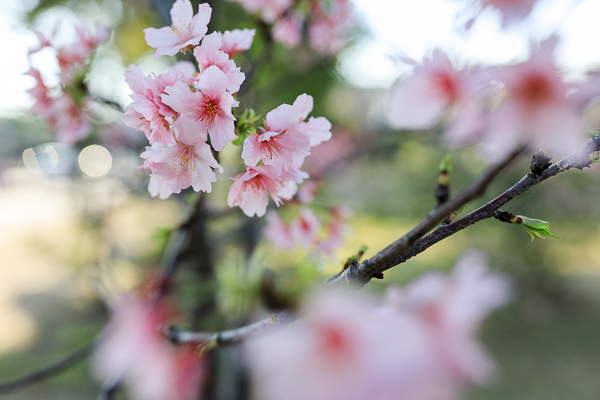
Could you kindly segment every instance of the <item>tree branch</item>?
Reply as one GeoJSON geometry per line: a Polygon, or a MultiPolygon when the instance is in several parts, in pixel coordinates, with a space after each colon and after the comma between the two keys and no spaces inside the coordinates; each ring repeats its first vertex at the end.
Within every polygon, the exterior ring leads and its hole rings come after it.
{"type": "Polygon", "coordinates": [[[343,285],[358,289],[365,285],[374,277],[380,278],[381,272],[393,266],[398,257],[413,246],[415,242],[440,223],[451,213],[470,201],[481,196],[489,184],[502,170],[525,151],[522,147],[511,152],[503,158],[492,164],[470,184],[446,202],[432,209],[428,214],[418,225],[405,235],[379,252],[374,256],[359,264],[355,263],[340,273],[330,278],[325,284],[329,286],[343,285]]]}
{"type": "Polygon", "coordinates": [[[450,224],[441,226],[415,243],[413,247],[398,256],[393,262],[393,266],[402,263],[424,251],[436,243],[473,224],[484,219],[493,217],[496,210],[500,209],[504,205],[533,186],[538,184],[553,176],[573,168],[582,169],[591,165],[590,154],[600,150],[600,135],[596,135],[586,146],[579,151],[560,160],[546,169],[538,175],[531,173],[526,175],[518,182],[510,188],[494,199],[466,216],[450,224]]]}
{"type": "Polygon", "coordinates": [[[284,311],[278,314],[273,314],[268,318],[262,320],[249,325],[234,329],[217,332],[194,332],[182,330],[173,326],[166,327],[164,331],[165,336],[172,342],[176,344],[189,343],[203,344],[207,346],[225,346],[239,343],[244,340],[274,329],[277,327],[282,327],[290,323],[292,320],[290,313],[284,311]]]}
{"type": "Polygon", "coordinates": [[[564,158],[537,175],[531,172],[525,176],[511,188],[493,200],[466,216],[452,223],[440,226],[424,238],[423,236],[440,222],[450,213],[469,201],[480,196],[491,181],[502,169],[513,161],[523,150],[516,150],[503,159],[493,164],[468,186],[447,202],[440,206],[433,209],[421,223],[407,234],[378,253],[370,259],[364,261],[360,264],[356,263],[327,281],[325,285],[344,285],[359,289],[367,283],[374,277],[381,278],[382,272],[397,265],[422,252],[434,244],[459,231],[483,219],[492,217],[494,212],[502,206],[531,187],[559,173],[573,168],[582,169],[591,165],[590,154],[600,150],[600,135],[596,135],[584,148],[573,154],[564,158]]]}
{"type": "Polygon", "coordinates": [[[88,356],[92,350],[93,344],[89,344],[67,355],[40,369],[28,373],[20,377],[0,383],[0,393],[6,393],[21,389],[27,386],[56,375],[74,365],[88,356]]]}

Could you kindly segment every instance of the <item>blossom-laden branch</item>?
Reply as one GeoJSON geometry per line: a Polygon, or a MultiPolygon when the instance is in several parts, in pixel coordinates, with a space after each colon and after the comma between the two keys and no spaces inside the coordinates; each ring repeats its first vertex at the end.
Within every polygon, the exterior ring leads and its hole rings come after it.
{"type": "MultiPolygon", "coordinates": [[[[582,169],[591,165],[591,155],[600,150],[600,135],[596,135],[586,146],[576,153],[566,157],[542,171],[537,170],[529,173],[512,187],[493,200],[466,216],[452,223],[442,225],[427,235],[423,235],[442,221],[451,213],[466,203],[482,195],[485,189],[496,176],[522,153],[524,149],[518,149],[503,159],[493,164],[468,186],[441,206],[434,208],[422,222],[407,234],[378,253],[373,257],[360,263],[354,263],[326,281],[324,286],[348,286],[359,290],[374,277],[381,276],[382,272],[402,263],[424,251],[436,243],[469,226],[483,219],[494,217],[496,211],[505,204],[535,185],[559,173],[573,168],[582,169]]],[[[218,332],[189,332],[170,327],[165,330],[165,334],[173,343],[204,343],[213,346],[232,345],[274,328],[272,316],[255,323],[235,329],[218,332]]],[[[536,153],[533,159],[540,158],[536,153]]],[[[286,325],[279,322],[278,327],[286,325]]],[[[279,314],[279,318],[283,319],[283,314],[279,314]]]]}

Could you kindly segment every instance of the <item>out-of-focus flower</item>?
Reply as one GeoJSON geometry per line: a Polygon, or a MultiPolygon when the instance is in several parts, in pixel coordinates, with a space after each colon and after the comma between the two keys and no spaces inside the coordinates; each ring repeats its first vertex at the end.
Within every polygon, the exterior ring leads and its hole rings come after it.
{"type": "Polygon", "coordinates": [[[221,50],[228,54],[230,58],[243,51],[250,49],[256,32],[254,29],[235,29],[231,31],[226,31],[219,34],[221,38],[221,43],[220,50],[221,50]]]}
{"type": "Polygon", "coordinates": [[[481,107],[478,102],[478,91],[482,84],[477,74],[473,71],[456,71],[447,56],[439,50],[435,50],[430,58],[424,60],[422,65],[416,66],[412,75],[396,83],[391,91],[386,113],[388,122],[395,128],[410,129],[424,129],[431,128],[452,111],[450,107],[454,107],[454,117],[448,130],[450,134],[449,141],[460,144],[473,139],[476,134],[480,132],[483,126],[483,119],[481,107]]]}
{"type": "Polygon", "coordinates": [[[553,53],[558,37],[552,37],[541,43],[537,51],[533,52],[527,61],[511,66],[499,67],[491,72],[492,77],[505,84],[505,95],[502,102],[492,114],[487,136],[483,139],[485,151],[489,154],[504,154],[519,144],[541,146],[551,152],[572,152],[584,144],[584,136],[579,122],[582,105],[579,97],[567,94],[577,87],[564,82],[553,60],[553,53]]]}
{"type": "Polygon", "coordinates": [[[188,0],[177,0],[173,5],[170,12],[172,21],[171,27],[163,27],[159,29],[152,28],[148,28],[144,30],[146,41],[149,46],[157,49],[154,54],[154,58],[166,55],[174,56],[180,51],[198,45],[208,29],[207,27],[211,17],[212,9],[208,4],[200,4],[198,13],[193,15],[192,3],[188,0]]]}
{"type": "Polygon", "coordinates": [[[210,147],[206,142],[207,137],[205,132],[198,132],[196,122],[188,116],[182,116],[173,123],[175,143],[154,142],[151,147],[146,147],[146,151],[140,155],[145,159],[144,168],[152,171],[150,191],[153,196],[160,195],[163,199],[165,193],[164,184],[168,187],[171,192],[178,193],[183,189],[192,186],[195,191],[211,192],[212,188],[211,182],[216,182],[216,176],[212,168],[218,169],[221,173],[223,170],[213,156],[210,147]]]}
{"type": "Polygon", "coordinates": [[[289,48],[295,48],[300,44],[302,37],[302,20],[300,16],[296,14],[294,14],[279,20],[274,26],[272,32],[272,36],[274,40],[281,43],[289,48]]]}
{"type": "Polygon", "coordinates": [[[52,106],[52,111],[55,117],[54,118],[57,135],[57,139],[61,142],[71,144],[75,143],[86,138],[91,131],[91,125],[85,112],[87,102],[81,104],[76,104],[70,96],[63,93],[60,97],[53,101],[52,106]]]}
{"type": "Polygon", "coordinates": [[[266,216],[267,224],[263,231],[264,236],[277,248],[290,250],[293,249],[294,245],[293,239],[288,225],[284,223],[276,212],[269,211],[266,216]]]}
{"type": "MultiPolygon", "coordinates": [[[[509,26],[519,22],[526,18],[531,12],[537,0],[468,0],[472,4],[476,4],[481,7],[479,11],[481,11],[487,8],[497,9],[501,13],[502,19],[502,24],[503,28],[507,28],[509,26]]],[[[471,26],[478,14],[468,21],[467,26],[471,26]]]]}
{"type": "Polygon", "coordinates": [[[291,222],[290,227],[290,231],[295,242],[304,247],[308,247],[312,245],[316,242],[321,229],[321,223],[315,214],[308,208],[302,208],[302,209],[298,218],[291,222]]]}
{"type": "Polygon", "coordinates": [[[231,108],[239,104],[226,89],[228,78],[218,67],[213,65],[208,67],[200,76],[196,91],[192,92],[188,86],[182,82],[176,82],[172,87],[167,87],[161,97],[163,102],[179,113],[188,115],[197,122],[197,126],[201,131],[208,132],[211,140],[211,144],[215,150],[221,151],[228,142],[235,138],[234,119],[231,108]]]}
{"type": "Polygon", "coordinates": [[[229,59],[229,55],[220,49],[221,45],[221,38],[218,32],[214,32],[204,38],[201,45],[195,48],[194,54],[199,64],[200,73],[204,71],[210,66],[215,65],[227,76],[228,80],[226,88],[229,92],[234,93],[238,91],[245,78],[245,74],[241,72],[239,67],[237,67],[234,61],[229,59]]]}
{"type": "Polygon", "coordinates": [[[134,297],[123,302],[113,309],[110,323],[105,329],[91,357],[91,366],[93,374],[99,381],[111,383],[124,382],[129,390],[130,397],[135,400],[191,400],[197,393],[202,373],[201,367],[192,351],[175,352],[161,334],[161,329],[165,317],[157,307],[145,306],[134,297]]]}
{"type": "Polygon", "coordinates": [[[233,180],[235,181],[230,188],[227,201],[230,207],[239,206],[246,215],[250,217],[256,215],[261,218],[266,212],[266,208],[268,204],[268,191],[278,207],[281,202],[277,194],[281,189],[281,184],[277,173],[273,167],[266,165],[259,165],[254,167],[247,166],[247,171],[236,176],[233,180]]]}
{"type": "Polygon", "coordinates": [[[504,303],[508,296],[507,285],[504,279],[487,271],[478,255],[470,255],[462,259],[452,275],[433,274],[425,276],[411,284],[404,290],[390,291],[386,306],[378,307],[368,300],[332,292],[313,296],[300,312],[301,318],[293,324],[275,333],[250,341],[247,346],[250,369],[254,377],[255,389],[259,397],[266,400],[286,398],[290,400],[315,398],[333,400],[399,399],[418,400],[458,400],[465,383],[486,384],[492,375],[493,365],[475,339],[476,330],[487,314],[504,303]]]}

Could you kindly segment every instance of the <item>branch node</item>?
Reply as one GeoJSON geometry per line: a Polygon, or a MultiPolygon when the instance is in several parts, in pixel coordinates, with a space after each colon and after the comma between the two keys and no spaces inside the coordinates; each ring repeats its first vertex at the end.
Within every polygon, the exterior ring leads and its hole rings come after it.
{"type": "Polygon", "coordinates": [[[541,175],[544,171],[552,165],[551,160],[552,156],[546,153],[542,150],[538,151],[540,152],[535,153],[532,157],[530,168],[530,173],[531,177],[537,177],[541,175]]]}

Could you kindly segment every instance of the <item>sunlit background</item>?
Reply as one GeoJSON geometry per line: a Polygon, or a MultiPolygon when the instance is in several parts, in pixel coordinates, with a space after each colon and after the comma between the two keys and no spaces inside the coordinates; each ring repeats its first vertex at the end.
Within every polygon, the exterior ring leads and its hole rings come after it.
{"type": "MultiPolygon", "coordinates": [[[[99,106],[96,117],[110,128],[95,133],[95,139],[74,148],[57,142],[42,122],[28,112],[34,101],[26,92],[35,80],[22,74],[29,69],[27,50],[38,43],[31,27],[46,33],[58,28],[57,41],[70,41],[78,14],[116,29],[107,44],[102,46],[93,64],[88,86],[92,94],[127,106],[130,91],[122,75],[130,63],[139,63],[146,73],[165,71],[171,60],[155,59],[143,40],[142,28],[161,25],[150,1],[103,0],[52,2],[4,0],[0,21],[0,140],[0,312],[0,381],[38,367],[90,340],[106,322],[97,291],[106,269],[123,290],[133,288],[156,264],[161,247],[160,230],[180,224],[190,201],[188,192],[166,202],[150,197],[146,190],[147,175],[136,167],[142,163],[138,153],[122,149],[120,145],[143,146],[143,135],[123,128],[118,111],[99,106]]],[[[371,151],[332,168],[316,203],[326,205],[345,203],[354,209],[351,234],[335,259],[325,264],[325,272],[336,272],[346,257],[367,244],[369,256],[403,234],[435,204],[432,196],[438,162],[448,150],[437,146],[438,132],[395,132],[386,127],[382,118],[386,94],[395,80],[411,72],[403,57],[420,61],[437,46],[446,50],[458,65],[509,63],[527,58],[530,44],[555,34],[560,37],[556,60],[572,80],[600,67],[600,3],[596,0],[540,0],[527,22],[503,31],[498,13],[487,9],[466,34],[461,28],[467,18],[464,0],[352,0],[362,24],[355,40],[331,65],[300,54],[286,61],[285,49],[279,48],[278,72],[271,81],[264,77],[244,101],[262,113],[305,92],[315,96],[315,115],[326,115],[333,123],[341,158],[351,152],[351,143],[375,143],[371,151]]],[[[385,282],[372,282],[370,289],[377,292],[390,281],[404,282],[430,268],[450,268],[463,250],[476,247],[489,253],[492,267],[503,270],[515,280],[515,304],[494,316],[482,334],[502,373],[497,387],[473,390],[469,399],[597,399],[600,395],[600,345],[597,340],[600,330],[600,259],[597,255],[600,182],[598,170],[568,172],[525,194],[506,208],[512,212],[549,220],[560,239],[531,242],[525,232],[487,220],[441,243],[419,257],[387,273],[385,282]]],[[[58,378],[5,397],[9,399],[94,398],[98,393],[83,365],[58,378]]],[[[451,150],[455,163],[454,189],[463,187],[486,165],[473,148],[451,150]]],[[[231,239],[223,239],[222,274],[225,304],[236,308],[235,282],[228,281],[242,258],[231,239]]],[[[226,178],[235,175],[235,149],[223,152],[224,175],[215,186],[213,206],[223,208],[229,183],[226,178]]],[[[244,28],[243,11],[237,4],[219,0],[213,8],[224,16],[221,29],[244,28]]],[[[486,191],[488,200],[516,182],[528,170],[525,159],[486,191]]],[[[51,54],[41,51],[30,60],[50,82],[58,67],[51,54]]],[[[275,269],[299,256],[269,251],[262,243],[253,262],[267,257],[275,269]]],[[[237,223],[227,217],[210,231],[218,237],[237,223]]],[[[202,289],[185,286],[184,302],[194,295],[202,289]]],[[[339,155],[325,151],[321,156],[335,159],[339,155]]],[[[485,201],[470,205],[469,211],[485,201]]],[[[246,67],[251,57],[239,64],[246,67]]],[[[192,277],[184,271],[182,280],[192,277]]]]}

